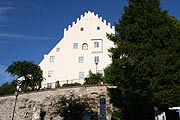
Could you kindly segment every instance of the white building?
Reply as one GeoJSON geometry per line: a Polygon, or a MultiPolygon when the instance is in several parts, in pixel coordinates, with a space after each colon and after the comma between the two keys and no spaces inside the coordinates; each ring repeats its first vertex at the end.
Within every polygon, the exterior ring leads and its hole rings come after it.
{"type": "Polygon", "coordinates": [[[114,26],[111,26],[110,23],[106,23],[106,20],[102,20],[102,17],[98,17],[98,15],[93,12],[88,11],[74,22],[66,28],[64,30],[64,36],[50,52],[46,55],[44,55],[44,59],[41,61],[40,66],[43,71],[43,75],[46,80],[42,82],[42,87],[50,88],[54,88],[56,83],[54,82],[59,81],[60,85],[62,85],[66,83],[75,83],[75,82],[83,84],[84,83],[84,79],[88,74],[90,69],[93,73],[100,72],[98,73],[103,73],[103,69],[108,66],[111,62],[111,58],[109,56],[108,49],[114,45],[113,42],[107,39],[107,33],[111,33],[115,34],[115,31],[114,26]]]}

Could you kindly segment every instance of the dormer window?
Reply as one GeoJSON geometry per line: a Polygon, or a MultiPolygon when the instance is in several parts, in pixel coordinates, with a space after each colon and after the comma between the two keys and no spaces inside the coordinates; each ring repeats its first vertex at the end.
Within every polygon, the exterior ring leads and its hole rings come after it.
{"type": "Polygon", "coordinates": [[[80,31],[84,31],[84,28],[82,27],[81,26],[80,31]]]}

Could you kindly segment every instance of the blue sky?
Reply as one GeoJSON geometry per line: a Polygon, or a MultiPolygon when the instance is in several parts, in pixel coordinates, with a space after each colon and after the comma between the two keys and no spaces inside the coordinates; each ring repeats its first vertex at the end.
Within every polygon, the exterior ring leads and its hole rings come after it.
{"type": "MultiPolygon", "coordinates": [[[[10,81],[14,79],[5,72],[5,70],[13,61],[22,60],[26,60],[33,61],[38,65],[43,58],[43,55],[49,52],[63,36],[63,30],[74,21],[76,20],[76,18],[88,11],[92,11],[101,16],[105,19],[112,24],[117,23],[120,17],[123,12],[123,7],[127,5],[126,0],[0,0],[0,85],[5,82],[10,81]]],[[[180,0],[162,0],[161,5],[162,9],[167,9],[170,15],[175,16],[180,20],[180,0]]]]}

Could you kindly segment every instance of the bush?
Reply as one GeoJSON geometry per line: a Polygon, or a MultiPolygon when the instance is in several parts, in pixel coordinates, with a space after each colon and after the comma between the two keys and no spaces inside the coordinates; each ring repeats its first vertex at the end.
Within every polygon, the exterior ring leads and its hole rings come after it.
{"type": "Polygon", "coordinates": [[[68,97],[61,96],[57,99],[53,105],[55,107],[56,111],[55,113],[59,115],[64,119],[62,120],[82,120],[83,115],[82,117],[84,111],[88,111],[91,112],[91,120],[98,120],[97,112],[93,112],[88,103],[79,97],[80,96],[74,95],[73,94],[68,97]]]}
{"type": "Polygon", "coordinates": [[[90,71],[89,70],[89,74],[88,77],[85,78],[85,82],[84,85],[96,85],[101,83],[102,81],[103,83],[103,78],[102,74],[96,73],[98,74],[95,74],[90,71]]]}
{"type": "Polygon", "coordinates": [[[56,81],[55,86],[55,88],[60,88],[60,86],[59,81],[56,81]]]}
{"type": "Polygon", "coordinates": [[[68,87],[77,86],[81,86],[81,84],[79,83],[73,83],[69,84],[63,84],[62,87],[68,87]]]}

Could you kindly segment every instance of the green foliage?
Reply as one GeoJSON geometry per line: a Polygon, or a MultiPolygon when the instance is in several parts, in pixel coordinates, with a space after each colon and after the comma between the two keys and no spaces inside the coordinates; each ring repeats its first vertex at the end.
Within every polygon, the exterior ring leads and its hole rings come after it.
{"type": "Polygon", "coordinates": [[[16,90],[16,85],[15,81],[13,81],[10,83],[7,82],[5,83],[1,86],[0,87],[0,96],[7,95],[14,94],[16,90]]]}
{"type": "Polygon", "coordinates": [[[82,115],[85,110],[88,111],[90,111],[92,114],[91,120],[98,120],[97,117],[97,113],[93,112],[90,107],[88,103],[84,101],[79,97],[74,95],[70,95],[72,96],[69,96],[69,98],[63,96],[59,97],[59,98],[54,104],[54,105],[56,109],[56,113],[60,115],[63,119],[64,120],[82,120],[82,115]]]}
{"type": "Polygon", "coordinates": [[[103,78],[102,74],[96,73],[98,74],[95,74],[90,71],[89,70],[89,74],[88,77],[85,78],[85,81],[84,85],[96,85],[101,83],[99,82],[103,82],[103,78]]]}
{"type": "Polygon", "coordinates": [[[158,107],[162,111],[166,111],[169,107],[176,106],[180,106],[180,58],[180,36],[179,32],[180,30],[179,21],[175,18],[168,15],[166,11],[162,11],[160,7],[160,0],[128,0],[129,5],[124,9],[124,13],[119,21],[119,24],[115,25],[117,35],[108,35],[109,38],[116,44],[115,48],[109,49],[112,54],[112,64],[105,71],[105,77],[108,83],[118,86],[116,89],[112,89],[108,92],[110,92],[111,101],[119,110],[123,119],[128,120],[135,120],[154,119],[154,106],[158,107]]]}
{"type": "Polygon", "coordinates": [[[79,83],[73,83],[69,84],[63,84],[62,87],[70,87],[77,86],[81,86],[81,84],[79,83]]]}
{"type": "Polygon", "coordinates": [[[60,86],[59,81],[56,81],[55,86],[55,88],[60,88],[60,86]]]}
{"type": "Polygon", "coordinates": [[[20,79],[21,84],[21,88],[22,90],[26,90],[30,87],[33,91],[36,86],[40,87],[38,89],[41,87],[41,83],[43,79],[42,72],[42,71],[39,66],[30,61],[18,61],[14,62],[8,67],[6,71],[12,75],[13,76],[17,75],[18,77],[17,81],[20,78],[24,79],[22,82],[20,79]]]}

